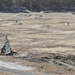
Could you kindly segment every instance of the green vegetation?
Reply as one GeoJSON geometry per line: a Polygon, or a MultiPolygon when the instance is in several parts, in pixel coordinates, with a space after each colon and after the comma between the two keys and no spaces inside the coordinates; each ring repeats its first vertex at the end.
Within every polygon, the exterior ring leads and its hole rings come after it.
{"type": "Polygon", "coordinates": [[[51,7],[75,7],[75,0],[0,0],[0,10],[10,7],[16,6],[19,7],[25,7],[30,10],[35,10],[36,9],[37,10],[51,7]]]}
{"type": "Polygon", "coordinates": [[[7,55],[12,55],[13,54],[13,50],[12,52],[9,42],[8,38],[7,40],[7,35],[5,38],[3,47],[1,49],[1,53],[5,53],[7,55]]]}

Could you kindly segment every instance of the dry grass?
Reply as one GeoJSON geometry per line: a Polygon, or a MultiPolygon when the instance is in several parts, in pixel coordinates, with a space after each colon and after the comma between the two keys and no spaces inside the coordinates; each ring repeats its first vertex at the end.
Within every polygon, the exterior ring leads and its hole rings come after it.
{"type": "Polygon", "coordinates": [[[5,36],[8,35],[8,37],[11,47],[14,51],[21,52],[30,52],[34,53],[34,52],[38,53],[45,52],[52,53],[50,52],[55,53],[71,54],[75,54],[75,15],[74,15],[70,13],[41,13],[43,14],[37,13],[0,13],[0,48],[2,47],[5,36]],[[67,23],[68,21],[70,25],[69,26],[65,26],[66,21],[67,23]],[[18,20],[17,24],[16,21],[16,20],[18,20]]]}
{"type": "Polygon", "coordinates": [[[7,34],[8,36],[8,38],[10,42],[12,49],[16,51],[35,51],[33,50],[38,51],[36,50],[51,52],[59,52],[72,51],[74,54],[73,50],[74,51],[75,42],[73,41],[75,41],[74,37],[75,39],[75,24],[74,26],[75,22],[75,15],[73,15],[70,13],[42,13],[42,18],[39,13],[27,13],[29,14],[25,13],[25,14],[20,13],[16,14],[10,13],[0,13],[0,19],[1,17],[0,24],[0,47],[2,47],[2,44],[4,39],[7,34]],[[69,26],[65,26],[65,22],[69,22],[70,24],[69,26]],[[16,20],[18,20],[18,23],[16,23],[16,20]],[[18,24],[22,23],[22,25],[20,25],[18,24]]]}

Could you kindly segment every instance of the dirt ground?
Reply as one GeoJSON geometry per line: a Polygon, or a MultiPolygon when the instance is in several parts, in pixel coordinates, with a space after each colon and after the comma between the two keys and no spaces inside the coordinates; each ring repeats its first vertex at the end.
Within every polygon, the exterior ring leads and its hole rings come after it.
{"type": "MultiPolygon", "coordinates": [[[[74,66],[75,62],[74,56],[75,54],[75,15],[71,13],[36,13],[30,12],[32,13],[0,13],[0,48],[2,48],[5,36],[7,35],[10,43],[12,50],[18,53],[18,57],[10,56],[0,56],[0,60],[5,61],[19,62],[25,65],[35,67],[36,69],[36,71],[49,74],[50,75],[75,75],[75,69],[61,64],[61,65],[54,62],[53,59],[55,60],[59,60],[60,61],[68,64],[74,66]],[[68,24],[70,25],[65,25],[66,22],[70,23],[68,24]]],[[[1,71],[1,75],[6,75],[8,74],[3,74],[5,73],[1,71]]],[[[10,75],[14,75],[16,74],[12,74],[8,73],[10,75]]]]}
{"type": "Polygon", "coordinates": [[[5,72],[0,70],[0,74],[3,75],[16,75],[16,74],[9,72],[5,72]]]}

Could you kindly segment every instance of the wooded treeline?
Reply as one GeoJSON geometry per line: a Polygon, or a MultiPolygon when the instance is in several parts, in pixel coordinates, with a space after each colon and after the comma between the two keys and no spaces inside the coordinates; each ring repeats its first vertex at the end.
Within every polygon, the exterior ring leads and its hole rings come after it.
{"type": "Polygon", "coordinates": [[[0,0],[0,10],[2,10],[6,8],[10,8],[15,6],[16,7],[25,7],[30,10],[39,10],[52,7],[75,7],[75,0],[0,0]]]}

